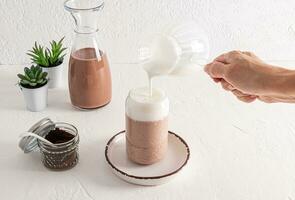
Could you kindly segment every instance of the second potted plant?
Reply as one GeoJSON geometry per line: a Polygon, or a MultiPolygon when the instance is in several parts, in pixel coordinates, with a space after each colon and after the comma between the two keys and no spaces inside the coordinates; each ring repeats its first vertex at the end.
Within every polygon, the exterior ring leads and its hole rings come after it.
{"type": "Polygon", "coordinates": [[[24,97],[27,107],[28,110],[35,112],[40,111],[46,108],[47,106],[48,81],[47,76],[47,72],[43,72],[41,67],[39,66],[32,66],[29,68],[25,67],[24,70],[24,74],[18,74],[19,79],[20,79],[19,83],[18,83],[23,93],[24,97]]]}
{"type": "Polygon", "coordinates": [[[48,73],[49,83],[49,88],[56,88],[61,86],[62,82],[63,61],[65,54],[66,53],[62,53],[67,49],[63,47],[63,41],[64,37],[59,41],[57,42],[53,40],[50,44],[51,48],[45,48],[35,42],[35,44],[33,48],[27,53],[31,58],[32,62],[44,69],[42,70],[48,73]]]}

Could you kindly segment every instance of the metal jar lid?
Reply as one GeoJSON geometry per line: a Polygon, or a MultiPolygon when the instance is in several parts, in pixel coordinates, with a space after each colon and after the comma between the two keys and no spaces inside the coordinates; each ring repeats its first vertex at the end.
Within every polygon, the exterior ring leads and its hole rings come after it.
{"type": "MultiPolygon", "coordinates": [[[[29,129],[28,132],[34,133],[42,137],[46,137],[44,136],[51,130],[55,129],[55,123],[48,118],[43,118],[45,119],[40,120],[29,129]]],[[[28,136],[22,136],[19,142],[19,147],[25,152],[23,153],[28,153],[33,151],[38,148],[38,142],[36,137],[28,136]]]]}

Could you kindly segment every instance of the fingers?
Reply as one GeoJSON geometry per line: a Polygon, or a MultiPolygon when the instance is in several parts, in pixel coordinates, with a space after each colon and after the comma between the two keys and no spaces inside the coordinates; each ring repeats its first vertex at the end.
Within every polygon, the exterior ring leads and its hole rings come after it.
{"type": "Polygon", "coordinates": [[[219,83],[222,79],[220,78],[212,78],[215,83],[219,83]]]}
{"type": "Polygon", "coordinates": [[[221,62],[225,64],[229,64],[233,62],[236,58],[242,54],[242,52],[240,51],[235,50],[224,54],[222,54],[214,59],[214,61],[216,61],[221,62]]]}
{"type": "Polygon", "coordinates": [[[253,57],[254,55],[256,58],[255,54],[251,53],[253,52],[246,51],[242,51],[243,54],[253,57]]]}
{"type": "Polygon", "coordinates": [[[215,58],[213,62],[206,65],[204,69],[212,78],[224,78],[225,74],[228,69],[227,64],[229,64],[231,63],[243,53],[239,51],[232,51],[227,53],[226,53],[219,56],[215,58]]]}
{"type": "Polygon", "coordinates": [[[223,79],[221,79],[220,82],[223,88],[224,89],[228,91],[230,91],[241,101],[246,102],[244,103],[249,103],[255,101],[257,97],[258,96],[254,95],[246,94],[234,88],[231,84],[227,82],[223,79]]]}
{"type": "Polygon", "coordinates": [[[224,78],[227,68],[227,66],[223,63],[217,61],[213,61],[213,62],[206,65],[204,69],[205,72],[209,74],[212,78],[224,78]]]}
{"type": "Polygon", "coordinates": [[[221,55],[215,58],[214,61],[216,61],[221,62],[225,64],[229,64],[227,60],[225,55],[227,54],[221,54],[221,55]]]}
{"type": "Polygon", "coordinates": [[[260,96],[257,98],[261,101],[262,101],[266,103],[272,103],[279,102],[274,98],[266,96],[260,96]]]}
{"type": "Polygon", "coordinates": [[[225,64],[229,64],[235,60],[235,59],[243,54],[251,57],[258,58],[254,53],[247,51],[243,51],[233,50],[235,51],[231,51],[227,53],[222,54],[214,59],[214,61],[216,61],[221,62],[225,64]]]}
{"type": "Polygon", "coordinates": [[[256,59],[262,62],[264,62],[262,60],[253,53],[248,51],[242,51],[242,53],[246,55],[256,59]]]}
{"type": "Polygon", "coordinates": [[[256,100],[256,97],[250,96],[238,96],[240,97],[236,97],[241,101],[242,101],[246,103],[250,103],[256,100]]]}
{"type": "Polygon", "coordinates": [[[236,90],[232,90],[232,92],[235,96],[239,97],[250,96],[249,94],[246,94],[240,91],[235,89],[236,90]]]}
{"type": "Polygon", "coordinates": [[[227,82],[223,79],[222,78],[220,82],[223,88],[224,89],[228,91],[230,91],[234,90],[234,88],[231,84],[227,82]]]}
{"type": "Polygon", "coordinates": [[[227,82],[223,79],[218,78],[214,78],[212,79],[216,82],[220,82],[222,87],[223,87],[223,89],[227,91],[231,91],[239,100],[244,102],[246,103],[250,103],[256,100],[257,96],[255,95],[246,94],[234,88],[235,87],[231,85],[231,84],[227,82]]]}
{"type": "Polygon", "coordinates": [[[233,90],[232,91],[232,92],[235,96],[240,97],[248,97],[256,99],[258,97],[255,95],[247,94],[235,89],[233,90]]]}
{"type": "Polygon", "coordinates": [[[238,90],[235,89],[231,91],[239,100],[244,102],[248,103],[252,102],[256,100],[257,96],[253,95],[246,94],[238,90]]]}
{"type": "Polygon", "coordinates": [[[266,103],[279,103],[277,102],[286,103],[295,103],[295,98],[293,97],[288,97],[272,96],[259,96],[258,99],[266,103]]]}

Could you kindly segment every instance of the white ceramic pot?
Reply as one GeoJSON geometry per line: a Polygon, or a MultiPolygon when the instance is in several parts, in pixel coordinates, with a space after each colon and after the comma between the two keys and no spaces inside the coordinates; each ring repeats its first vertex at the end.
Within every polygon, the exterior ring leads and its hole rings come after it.
{"type": "Polygon", "coordinates": [[[61,86],[62,84],[62,79],[63,67],[63,63],[59,65],[54,67],[42,67],[43,71],[48,73],[49,82],[48,85],[49,88],[57,88],[61,86]]]}
{"type": "Polygon", "coordinates": [[[34,88],[32,89],[21,86],[20,87],[23,93],[27,108],[29,110],[33,112],[36,112],[44,110],[47,106],[48,87],[48,82],[47,84],[39,88],[34,88]]]}

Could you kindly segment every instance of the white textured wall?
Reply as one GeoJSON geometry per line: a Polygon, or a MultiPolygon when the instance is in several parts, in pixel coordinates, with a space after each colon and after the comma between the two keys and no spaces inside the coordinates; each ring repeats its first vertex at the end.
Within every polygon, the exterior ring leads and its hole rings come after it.
{"type": "MultiPolygon", "coordinates": [[[[106,5],[99,23],[100,24],[102,37],[112,62],[122,62],[126,63],[133,62],[137,44],[145,33],[157,30],[161,27],[172,22],[176,19],[193,19],[207,32],[211,43],[211,57],[224,51],[232,49],[246,49],[251,50],[266,59],[271,60],[295,60],[295,0],[289,0],[280,1],[276,0],[249,0],[245,1],[239,0],[126,0],[106,0],[106,5]]],[[[72,32],[73,22],[70,15],[63,8],[63,0],[0,0],[0,64],[16,64],[30,62],[24,52],[31,47],[35,40],[42,43],[46,42],[52,39],[57,39],[65,35],[69,45],[72,32]]]]}

